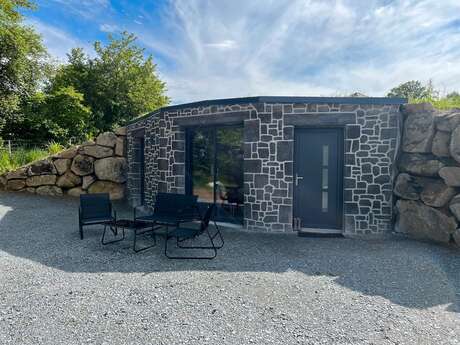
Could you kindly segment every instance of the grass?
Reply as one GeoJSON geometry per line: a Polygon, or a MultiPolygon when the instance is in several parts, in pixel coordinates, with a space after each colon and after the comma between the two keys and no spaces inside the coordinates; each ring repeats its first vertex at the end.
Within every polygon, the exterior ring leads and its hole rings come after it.
{"type": "Polygon", "coordinates": [[[460,97],[448,97],[450,98],[431,99],[427,98],[423,99],[412,99],[408,102],[411,103],[429,103],[433,104],[434,107],[439,110],[449,110],[455,108],[460,108],[460,97]]]}
{"type": "Polygon", "coordinates": [[[15,149],[10,156],[8,151],[0,147],[0,174],[17,169],[18,168],[34,161],[42,159],[46,157],[51,154],[61,151],[63,148],[61,145],[59,150],[57,151],[57,145],[49,145],[47,150],[35,148],[28,149],[24,148],[15,149]]]}

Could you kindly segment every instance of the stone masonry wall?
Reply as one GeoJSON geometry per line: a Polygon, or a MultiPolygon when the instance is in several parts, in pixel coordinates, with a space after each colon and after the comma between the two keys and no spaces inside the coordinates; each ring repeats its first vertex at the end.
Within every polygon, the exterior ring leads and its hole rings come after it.
{"type": "Polygon", "coordinates": [[[95,142],[91,141],[86,142],[79,146],[74,146],[57,154],[7,173],[0,176],[0,189],[25,192],[42,195],[60,196],[65,194],[71,196],[76,196],[87,193],[99,193],[104,192],[109,193],[112,199],[123,199],[125,191],[125,184],[127,177],[126,146],[126,128],[119,128],[115,133],[109,132],[99,135],[95,142]]]}
{"type": "Polygon", "coordinates": [[[446,243],[455,242],[460,246],[460,231],[457,226],[460,219],[460,109],[443,112],[435,111],[432,104],[425,104],[413,104],[404,106],[403,113],[405,117],[402,150],[398,164],[400,172],[395,182],[394,193],[398,199],[396,203],[396,230],[415,238],[446,243]]]}
{"type": "Polygon", "coordinates": [[[400,123],[399,105],[302,104],[281,104],[255,103],[253,104],[213,105],[204,107],[168,109],[156,112],[150,116],[128,126],[128,157],[129,163],[128,186],[132,205],[139,202],[136,186],[138,177],[135,158],[136,146],[133,133],[142,128],[145,132],[145,202],[152,206],[157,191],[185,193],[185,169],[185,127],[191,125],[205,126],[219,123],[220,119],[224,123],[231,118],[239,118],[244,126],[244,163],[245,211],[244,218],[245,228],[268,231],[292,231],[292,218],[294,125],[288,122],[290,116],[299,116],[303,119],[318,118],[317,126],[344,126],[345,143],[344,194],[344,229],[346,233],[378,233],[392,230],[392,192],[394,172],[393,164],[399,143],[400,123]],[[342,123],[342,113],[347,115],[348,123],[342,123]],[[188,118],[185,124],[182,120],[188,118]]]}

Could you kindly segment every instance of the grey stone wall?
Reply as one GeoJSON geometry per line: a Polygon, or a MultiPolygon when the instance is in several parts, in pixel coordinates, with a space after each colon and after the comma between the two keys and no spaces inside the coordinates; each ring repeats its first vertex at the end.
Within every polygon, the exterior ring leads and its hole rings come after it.
{"type": "Polygon", "coordinates": [[[126,142],[126,128],[119,128],[113,132],[108,132],[100,134],[95,141],[88,141],[76,146],[71,147],[54,155],[0,175],[0,190],[5,189],[11,191],[26,192],[32,194],[55,196],[69,195],[75,197],[89,193],[109,193],[111,199],[123,199],[125,195],[125,183],[127,179],[126,142]]]}
{"type": "MultiPolygon", "coordinates": [[[[377,233],[391,230],[393,165],[398,144],[400,128],[400,114],[398,105],[301,104],[252,103],[162,110],[141,121],[128,126],[128,137],[138,128],[145,128],[146,186],[146,203],[153,204],[155,194],[159,191],[185,193],[185,126],[238,123],[244,124],[244,171],[245,203],[244,224],[247,229],[270,231],[292,231],[294,126],[344,126],[345,141],[344,194],[344,230],[348,233],[377,233]]],[[[131,163],[128,182],[129,189],[135,184],[135,163],[131,163]]],[[[135,151],[134,140],[128,138],[128,157],[131,162],[135,151]]],[[[133,187],[130,193],[136,194],[133,187]]]]}
{"type": "Polygon", "coordinates": [[[397,220],[395,226],[396,230],[415,238],[445,243],[456,242],[460,247],[460,231],[458,225],[460,218],[460,110],[456,109],[444,112],[436,111],[431,104],[413,104],[404,106],[403,111],[405,119],[401,155],[398,161],[400,173],[395,181],[394,193],[397,199],[396,208],[397,220]]]}

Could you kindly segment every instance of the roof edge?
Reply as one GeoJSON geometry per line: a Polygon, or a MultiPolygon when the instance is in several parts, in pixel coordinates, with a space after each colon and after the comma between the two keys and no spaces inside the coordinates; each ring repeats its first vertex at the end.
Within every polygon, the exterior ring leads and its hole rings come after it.
{"type": "Polygon", "coordinates": [[[400,105],[405,104],[409,101],[405,98],[373,97],[314,97],[292,96],[257,96],[253,97],[246,97],[206,100],[167,106],[155,110],[130,121],[129,121],[127,125],[135,123],[163,111],[169,111],[178,109],[209,106],[214,105],[229,105],[255,103],[314,103],[318,104],[327,103],[346,104],[367,105],[400,105]]]}

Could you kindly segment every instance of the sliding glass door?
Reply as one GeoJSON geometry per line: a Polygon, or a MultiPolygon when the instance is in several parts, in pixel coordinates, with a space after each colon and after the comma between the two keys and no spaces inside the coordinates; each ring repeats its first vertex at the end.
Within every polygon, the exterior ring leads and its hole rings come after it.
{"type": "Polygon", "coordinates": [[[186,176],[188,193],[197,195],[200,203],[205,204],[215,203],[217,207],[217,220],[241,224],[243,217],[244,194],[243,185],[243,127],[228,126],[224,127],[190,128],[187,132],[187,172],[186,176]]]}

